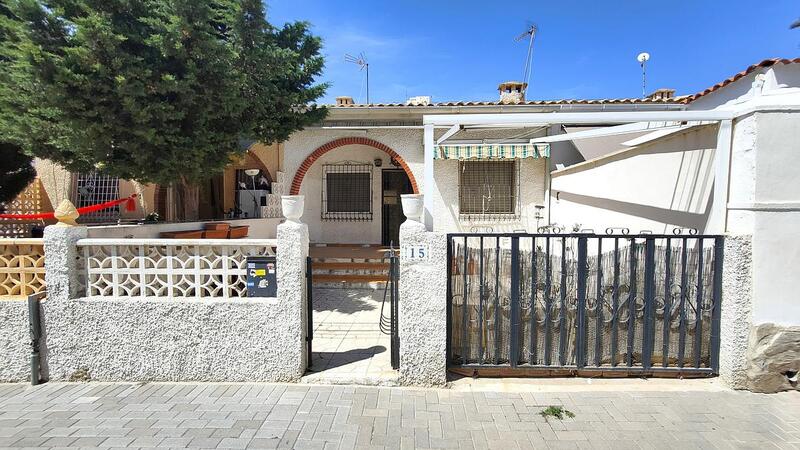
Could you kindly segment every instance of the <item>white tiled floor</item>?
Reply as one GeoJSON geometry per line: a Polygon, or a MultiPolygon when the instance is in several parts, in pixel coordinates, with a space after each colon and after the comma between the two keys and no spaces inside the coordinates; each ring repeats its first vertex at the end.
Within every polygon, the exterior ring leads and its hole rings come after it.
{"type": "MultiPolygon", "coordinates": [[[[391,369],[390,358],[390,336],[380,331],[379,325],[384,291],[365,289],[324,289],[316,288],[314,292],[313,309],[314,337],[312,343],[313,356],[312,366],[304,380],[310,382],[381,384],[390,383],[397,379],[397,372],[391,369]]],[[[384,315],[388,321],[390,304],[387,297],[384,308],[384,315]]]]}

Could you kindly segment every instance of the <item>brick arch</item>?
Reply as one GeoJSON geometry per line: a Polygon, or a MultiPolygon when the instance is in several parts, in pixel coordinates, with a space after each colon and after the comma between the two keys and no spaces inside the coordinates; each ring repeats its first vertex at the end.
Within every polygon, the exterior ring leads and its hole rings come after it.
{"type": "Polygon", "coordinates": [[[319,147],[305,159],[297,171],[292,182],[290,192],[291,195],[298,195],[304,176],[316,160],[326,153],[336,148],[348,145],[363,145],[372,147],[380,150],[387,154],[398,162],[409,178],[414,193],[418,195],[419,189],[414,176],[409,167],[402,157],[389,147],[384,144],[369,138],[361,137],[347,137],[337,139],[329,142],[319,147]]]}

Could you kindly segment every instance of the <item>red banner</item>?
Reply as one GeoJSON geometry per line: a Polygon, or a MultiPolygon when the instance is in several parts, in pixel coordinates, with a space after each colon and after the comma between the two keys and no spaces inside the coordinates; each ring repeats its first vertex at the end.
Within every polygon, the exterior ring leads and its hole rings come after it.
{"type": "MultiPolygon", "coordinates": [[[[77,208],[78,213],[82,215],[114,207],[123,203],[126,203],[126,211],[136,211],[136,200],[137,194],[133,194],[129,197],[115,200],[103,203],[77,208]]],[[[54,212],[48,212],[50,213],[26,214],[0,214],[0,219],[14,219],[25,220],[48,219],[54,218],[54,212]]]]}

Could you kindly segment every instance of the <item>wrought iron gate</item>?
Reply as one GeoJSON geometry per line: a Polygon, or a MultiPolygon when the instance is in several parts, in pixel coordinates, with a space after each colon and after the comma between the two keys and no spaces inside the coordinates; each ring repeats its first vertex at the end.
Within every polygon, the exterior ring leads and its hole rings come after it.
{"type": "Polygon", "coordinates": [[[399,257],[393,250],[390,256],[389,275],[387,286],[390,296],[390,312],[390,356],[392,369],[398,370],[399,366],[399,335],[398,322],[399,310],[398,306],[399,296],[399,257]]]}
{"type": "Polygon", "coordinates": [[[306,296],[307,308],[306,319],[306,339],[307,368],[311,368],[313,359],[312,349],[313,333],[313,259],[310,257],[306,257],[306,296]]]}
{"type": "Polygon", "coordinates": [[[718,374],[718,366],[723,240],[721,236],[699,235],[612,234],[600,235],[575,234],[448,234],[448,366],[452,370],[470,374],[588,375],[597,374],[683,376],[707,376],[718,374]]]}

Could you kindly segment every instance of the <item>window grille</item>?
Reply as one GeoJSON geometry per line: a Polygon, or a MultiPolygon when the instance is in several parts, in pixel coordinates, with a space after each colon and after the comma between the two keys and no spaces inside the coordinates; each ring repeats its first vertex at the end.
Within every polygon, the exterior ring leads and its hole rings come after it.
{"type": "Polygon", "coordinates": [[[323,166],[322,201],[322,219],[334,221],[369,221],[373,219],[372,200],[372,164],[346,162],[337,164],[328,164],[323,166]]]}
{"type": "MultiPolygon", "coordinates": [[[[120,198],[119,184],[119,178],[95,172],[75,174],[75,180],[73,192],[73,204],[78,208],[106,202],[116,200],[120,198]]],[[[120,220],[120,206],[109,208],[95,212],[85,214],[80,216],[79,222],[84,223],[91,223],[114,222],[120,220]]]]}
{"type": "Polygon", "coordinates": [[[518,217],[519,183],[519,168],[516,160],[465,160],[459,162],[459,211],[461,219],[513,219],[518,217]]]}

